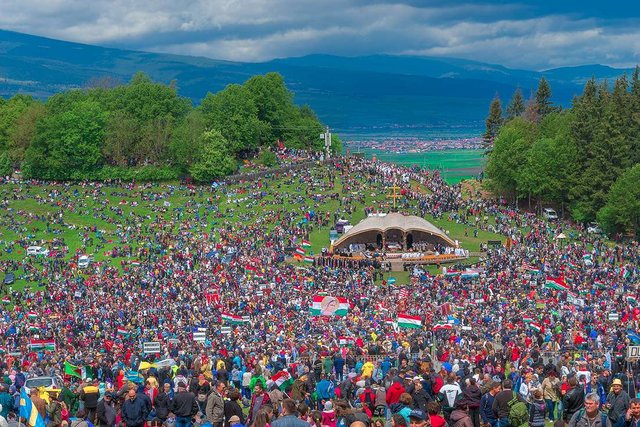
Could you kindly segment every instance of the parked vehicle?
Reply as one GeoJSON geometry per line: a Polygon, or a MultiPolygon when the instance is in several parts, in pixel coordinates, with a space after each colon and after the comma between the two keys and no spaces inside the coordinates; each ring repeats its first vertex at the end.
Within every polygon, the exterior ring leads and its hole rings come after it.
{"type": "Polygon", "coordinates": [[[27,255],[34,256],[45,256],[49,254],[49,250],[40,246],[29,246],[27,249],[27,255]]]}
{"type": "Polygon", "coordinates": [[[587,232],[591,234],[603,234],[603,230],[602,230],[597,222],[592,222],[588,224],[587,228],[587,232]]]}
{"type": "Polygon", "coordinates": [[[78,259],[78,267],[82,269],[87,268],[90,264],[92,260],[92,259],[90,256],[86,255],[80,255],[78,259]]]}
{"type": "Polygon", "coordinates": [[[37,377],[27,378],[24,385],[25,390],[28,396],[32,388],[43,387],[47,390],[57,389],[61,389],[63,385],[62,377],[56,376],[51,377],[49,376],[43,376],[41,377],[37,377]]]}
{"type": "Polygon", "coordinates": [[[555,210],[551,208],[544,208],[543,211],[543,217],[548,220],[553,221],[558,220],[558,216],[555,210]]]}

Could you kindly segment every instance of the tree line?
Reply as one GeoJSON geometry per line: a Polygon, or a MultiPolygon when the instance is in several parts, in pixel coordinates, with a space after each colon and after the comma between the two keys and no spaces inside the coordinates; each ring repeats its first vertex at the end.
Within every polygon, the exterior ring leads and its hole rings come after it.
{"type": "Polygon", "coordinates": [[[563,109],[551,103],[552,92],[549,83],[542,77],[535,95],[525,102],[521,90],[517,89],[504,112],[498,96],[491,102],[484,138],[488,151],[488,161],[485,172],[487,187],[497,194],[507,197],[516,202],[533,203],[540,207],[550,205],[568,212],[573,219],[582,224],[597,220],[608,233],[637,233],[640,229],[640,89],[639,70],[637,67],[629,80],[625,74],[613,83],[592,78],[584,86],[582,94],[574,97],[571,108],[563,109]]]}
{"type": "MultiPolygon", "coordinates": [[[[208,93],[197,107],[189,99],[179,96],[174,82],[168,85],[152,81],[145,73],[137,73],[127,85],[98,84],[86,89],[72,90],[57,94],[44,101],[18,94],[7,100],[0,98],[0,176],[9,175],[19,168],[24,177],[48,180],[122,179],[167,180],[189,175],[198,182],[208,182],[236,172],[241,159],[254,158],[274,163],[272,150],[280,140],[288,147],[319,151],[323,149],[323,142],[319,137],[324,128],[313,110],[307,106],[297,106],[281,75],[272,73],[252,77],[243,84],[231,84],[216,94],[208,93]]],[[[341,151],[341,141],[334,134],[332,150],[341,151]]]]}

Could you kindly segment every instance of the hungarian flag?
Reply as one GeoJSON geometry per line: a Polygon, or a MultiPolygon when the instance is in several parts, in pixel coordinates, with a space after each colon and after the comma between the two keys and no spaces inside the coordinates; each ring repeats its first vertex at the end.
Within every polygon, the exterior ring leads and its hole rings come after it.
{"type": "Polygon", "coordinates": [[[534,322],[530,322],[532,323],[529,323],[529,327],[536,332],[540,332],[541,330],[541,326],[538,324],[534,322]]]}
{"type": "Polygon", "coordinates": [[[447,270],[445,274],[446,277],[455,277],[461,275],[461,272],[456,270],[448,269],[447,270]]]}
{"type": "Polygon", "coordinates": [[[8,296],[6,296],[2,298],[2,303],[5,304],[10,304],[11,302],[11,298],[8,296]]]}
{"type": "Polygon", "coordinates": [[[339,342],[341,346],[353,346],[354,343],[354,339],[350,337],[340,337],[339,342]]]}
{"type": "Polygon", "coordinates": [[[41,340],[31,339],[30,342],[30,346],[32,350],[40,350],[55,351],[56,349],[56,345],[54,340],[41,340]]]}
{"type": "Polygon", "coordinates": [[[528,323],[534,322],[532,318],[528,316],[524,316],[523,318],[523,322],[528,323]]]}
{"type": "Polygon", "coordinates": [[[597,288],[601,289],[605,289],[606,287],[606,286],[602,281],[596,280],[594,283],[597,288]]]}
{"type": "Polygon", "coordinates": [[[128,336],[129,334],[126,328],[122,327],[117,327],[117,335],[124,336],[128,336]]]}
{"type": "Polygon", "coordinates": [[[304,262],[307,263],[313,263],[314,261],[313,257],[309,256],[305,256],[304,258],[304,262]]]}
{"type": "Polygon", "coordinates": [[[299,255],[304,256],[306,252],[303,248],[299,247],[297,247],[295,253],[299,255]]]}
{"type": "Polygon", "coordinates": [[[319,295],[315,295],[310,309],[310,314],[313,316],[346,316],[348,312],[349,308],[348,302],[345,298],[326,295],[327,296],[319,295]]]}
{"type": "Polygon", "coordinates": [[[288,371],[284,370],[278,372],[271,377],[271,380],[275,382],[276,386],[282,390],[286,390],[293,382],[292,378],[288,371]]]}
{"type": "Polygon", "coordinates": [[[264,279],[265,276],[264,275],[262,272],[256,272],[255,275],[256,278],[260,279],[264,279]]]}
{"type": "Polygon", "coordinates": [[[27,317],[32,320],[34,320],[38,318],[38,314],[37,313],[33,311],[29,311],[27,314],[27,317]]]}
{"type": "Polygon", "coordinates": [[[250,265],[246,265],[245,268],[245,273],[254,273],[256,271],[256,267],[250,265]]]}
{"type": "Polygon", "coordinates": [[[446,323],[436,323],[432,328],[433,331],[446,330],[450,330],[454,327],[450,324],[446,323]]]}
{"type": "Polygon", "coordinates": [[[569,286],[565,284],[565,280],[561,277],[557,277],[555,278],[547,276],[546,278],[545,285],[546,288],[551,289],[562,291],[566,291],[570,290],[569,286]]]}
{"type": "Polygon", "coordinates": [[[311,247],[311,243],[308,241],[307,240],[303,240],[302,243],[302,247],[305,248],[309,248],[311,247]]]}
{"type": "Polygon", "coordinates": [[[397,320],[398,327],[403,328],[407,328],[418,329],[422,327],[422,318],[419,316],[413,316],[406,314],[398,313],[397,320]]]}
{"type": "Polygon", "coordinates": [[[234,325],[239,325],[244,323],[243,319],[242,317],[227,313],[221,313],[221,318],[223,322],[228,323],[234,325]]]}
{"type": "Polygon", "coordinates": [[[629,304],[634,306],[637,305],[637,299],[636,297],[632,295],[628,295],[627,298],[628,305],[629,304]]]}
{"type": "Polygon", "coordinates": [[[73,365],[66,361],[64,363],[64,371],[65,375],[72,376],[79,378],[83,378],[82,374],[83,369],[80,367],[73,365]]]}

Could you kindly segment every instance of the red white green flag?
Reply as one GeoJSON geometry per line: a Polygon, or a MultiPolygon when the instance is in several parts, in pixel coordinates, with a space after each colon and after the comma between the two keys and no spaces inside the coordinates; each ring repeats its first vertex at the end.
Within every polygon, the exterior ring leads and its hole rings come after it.
{"type": "Polygon", "coordinates": [[[557,278],[547,276],[546,278],[545,285],[546,288],[551,289],[562,291],[566,291],[570,290],[569,286],[566,284],[565,280],[561,277],[555,277],[557,278]]]}
{"type": "Polygon", "coordinates": [[[398,313],[397,321],[398,327],[403,328],[407,328],[418,329],[422,327],[422,318],[419,316],[412,316],[407,314],[398,313]]]}
{"type": "Polygon", "coordinates": [[[310,314],[313,316],[346,316],[349,309],[348,301],[344,298],[340,297],[335,297],[328,295],[325,296],[321,295],[314,295],[312,303],[310,307],[310,314]]]}

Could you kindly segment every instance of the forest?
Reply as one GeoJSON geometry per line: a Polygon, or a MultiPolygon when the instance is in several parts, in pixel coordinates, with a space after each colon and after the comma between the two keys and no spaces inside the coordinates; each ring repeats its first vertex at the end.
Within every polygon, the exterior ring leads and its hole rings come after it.
{"type": "MultiPolygon", "coordinates": [[[[10,175],[16,170],[20,170],[24,178],[48,180],[106,180],[111,179],[172,180],[187,176],[198,182],[206,183],[236,172],[243,159],[273,159],[270,154],[280,140],[286,147],[317,151],[323,150],[323,141],[318,138],[325,129],[309,106],[297,106],[281,75],[276,73],[253,76],[241,85],[233,83],[217,93],[207,93],[198,106],[193,106],[190,99],[179,96],[176,82],[166,84],[155,82],[143,73],[136,73],[128,84],[114,84],[108,79],[94,80],[87,88],[67,91],[52,96],[45,101],[18,94],[7,100],[0,98],[0,176],[10,175]]],[[[342,148],[339,138],[334,135],[332,149],[338,153],[342,148]]]]}
{"type": "Polygon", "coordinates": [[[551,103],[552,89],[543,77],[536,92],[526,103],[521,92],[517,89],[504,111],[499,96],[492,101],[486,123],[485,139],[488,155],[488,161],[485,173],[487,189],[517,203],[539,208],[553,206],[579,223],[598,221],[607,233],[637,234],[640,227],[640,89],[639,70],[637,67],[629,80],[625,74],[614,81],[597,81],[593,78],[586,82],[581,94],[575,97],[570,108],[563,109],[551,103]]]}

